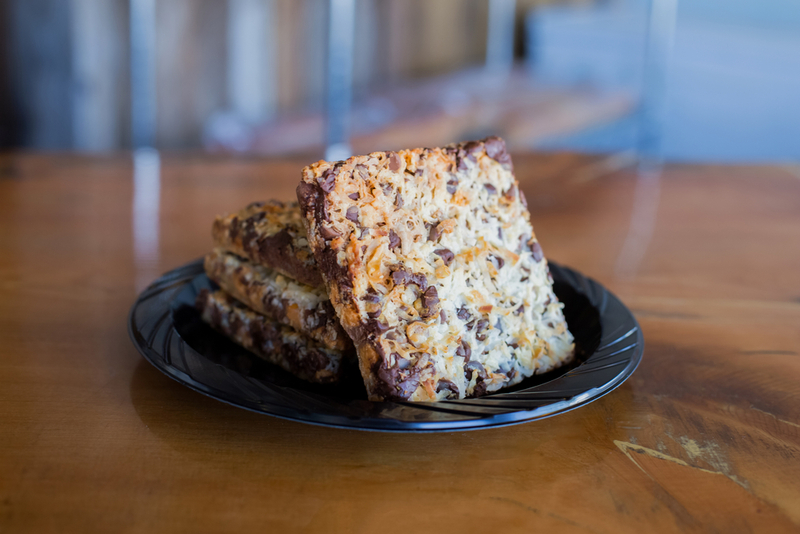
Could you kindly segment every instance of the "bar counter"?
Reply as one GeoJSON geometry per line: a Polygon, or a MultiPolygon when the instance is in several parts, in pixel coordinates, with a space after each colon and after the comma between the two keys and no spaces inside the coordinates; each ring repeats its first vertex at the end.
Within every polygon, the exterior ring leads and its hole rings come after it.
{"type": "Polygon", "coordinates": [[[788,165],[736,166],[668,164],[661,173],[638,173],[608,158],[567,154],[519,154],[514,157],[516,172],[526,194],[536,233],[547,257],[599,281],[629,306],[641,324],[646,347],[640,368],[621,387],[585,407],[541,421],[480,431],[431,434],[388,434],[318,427],[251,413],[205,397],[161,375],[138,354],[127,335],[127,314],[138,293],[162,273],[202,256],[211,247],[210,226],[214,216],[266,198],[292,199],[304,160],[240,158],[194,154],[140,154],[135,174],[131,154],[104,156],[10,153],[0,155],[0,532],[404,532],[631,532],[800,532],[800,167],[788,165]]]}

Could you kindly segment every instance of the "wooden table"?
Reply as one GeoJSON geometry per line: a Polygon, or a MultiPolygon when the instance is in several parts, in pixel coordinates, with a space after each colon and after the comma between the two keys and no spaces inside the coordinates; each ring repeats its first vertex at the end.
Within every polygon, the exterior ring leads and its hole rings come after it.
{"type": "Polygon", "coordinates": [[[622,298],[640,320],[646,341],[644,360],[635,375],[618,390],[584,408],[547,420],[494,430],[426,435],[397,435],[321,428],[253,414],[204,397],[162,376],[139,356],[126,335],[126,315],[139,290],[160,273],[198,257],[210,247],[209,228],[213,216],[263,197],[291,198],[303,161],[270,161],[169,154],[162,157],[160,205],[142,177],[135,208],[131,156],[8,155],[0,156],[0,532],[492,532],[800,532],[800,172],[797,167],[670,165],[660,177],[639,178],[630,170],[613,171],[617,161],[569,155],[519,156],[514,161],[530,203],[534,225],[547,255],[599,280],[622,298]]]}

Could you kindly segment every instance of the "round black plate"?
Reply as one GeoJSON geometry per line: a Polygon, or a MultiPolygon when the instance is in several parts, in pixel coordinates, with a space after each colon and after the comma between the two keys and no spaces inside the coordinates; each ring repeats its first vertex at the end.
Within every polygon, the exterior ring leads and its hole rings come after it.
{"type": "Polygon", "coordinates": [[[570,329],[575,337],[578,357],[573,365],[542,375],[531,377],[513,388],[480,398],[429,403],[392,402],[369,402],[357,372],[350,383],[322,386],[303,382],[233,343],[203,323],[192,305],[198,291],[211,283],[203,273],[202,260],[197,260],[164,275],[141,293],[130,312],[129,333],[134,344],[147,360],[166,375],[199,392],[241,408],[292,420],[321,425],[378,431],[460,431],[514,424],[548,417],[583,406],[616,388],[634,372],[642,357],[643,339],[639,325],[630,311],[612,294],[599,284],[575,271],[550,262],[556,294],[565,305],[564,311],[570,329]]]}

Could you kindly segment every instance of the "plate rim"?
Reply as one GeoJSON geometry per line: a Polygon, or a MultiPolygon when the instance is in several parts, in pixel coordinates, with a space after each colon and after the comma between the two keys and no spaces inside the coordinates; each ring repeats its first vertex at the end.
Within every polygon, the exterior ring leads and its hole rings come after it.
{"type": "MultiPolygon", "coordinates": [[[[624,368],[611,379],[597,387],[589,388],[567,399],[550,403],[531,409],[519,409],[503,413],[488,415],[475,419],[440,421],[404,421],[392,418],[332,416],[318,413],[314,418],[295,416],[257,408],[227,397],[225,393],[194,378],[172,365],[167,364],[165,355],[158,352],[134,328],[136,324],[135,313],[143,303],[158,294],[171,290],[165,313],[157,322],[157,328],[166,320],[169,324],[168,337],[177,336],[187,347],[192,348],[181,336],[172,321],[171,303],[185,285],[190,284],[195,277],[202,272],[203,258],[198,258],[165,273],[140,292],[130,309],[127,319],[127,328],[130,339],[143,358],[164,375],[196,392],[229,405],[255,413],[317,426],[363,431],[397,433],[412,433],[459,432],[505,427],[545,419],[580,408],[605,396],[623,384],[636,370],[640,364],[644,353],[644,340],[640,325],[631,311],[620,299],[600,283],[576,270],[548,259],[550,268],[575,279],[566,283],[588,298],[589,286],[593,285],[604,292],[603,298],[618,304],[633,325],[631,329],[595,351],[587,360],[554,380],[567,376],[587,363],[599,350],[613,346],[633,335],[635,343],[626,348],[632,348],[632,353],[624,368]],[[581,292],[575,280],[581,281],[585,291],[581,292]],[[364,425],[370,422],[379,422],[379,425],[364,425]]],[[[414,408],[424,404],[442,405],[455,401],[441,401],[434,403],[416,403],[405,401],[380,403],[414,408]]],[[[479,402],[500,395],[517,393],[499,392],[494,395],[472,399],[458,399],[457,403],[479,402]]],[[[603,310],[598,310],[602,324],[603,310]]],[[[546,382],[529,389],[550,384],[546,382]]]]}

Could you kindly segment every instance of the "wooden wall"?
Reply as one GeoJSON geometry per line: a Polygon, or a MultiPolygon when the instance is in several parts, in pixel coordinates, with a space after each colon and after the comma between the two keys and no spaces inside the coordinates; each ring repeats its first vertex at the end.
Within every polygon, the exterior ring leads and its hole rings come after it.
{"type": "MultiPolygon", "coordinates": [[[[321,108],[324,88],[327,0],[157,0],[157,144],[164,148],[185,148],[201,146],[204,126],[213,114],[242,108],[251,109],[255,120],[321,108]],[[260,52],[246,55],[251,63],[232,68],[231,50],[242,50],[242,42],[234,39],[242,23],[259,37],[253,42],[260,52]],[[240,8],[264,18],[255,25],[236,21],[230,15],[240,8]],[[242,79],[258,84],[257,94],[235,91],[242,79]],[[248,77],[249,68],[259,69],[259,78],[248,77]]],[[[5,96],[0,82],[0,136],[11,122],[1,114],[11,109],[23,120],[24,130],[15,129],[24,145],[39,148],[74,148],[88,150],[106,150],[125,147],[130,143],[128,0],[2,0],[8,30],[0,38],[10,57],[5,96]]],[[[355,96],[408,79],[444,73],[479,64],[485,59],[487,0],[357,0],[357,28],[355,44],[354,73],[355,96]]],[[[536,0],[517,0],[519,14],[531,7],[536,0]]]]}

